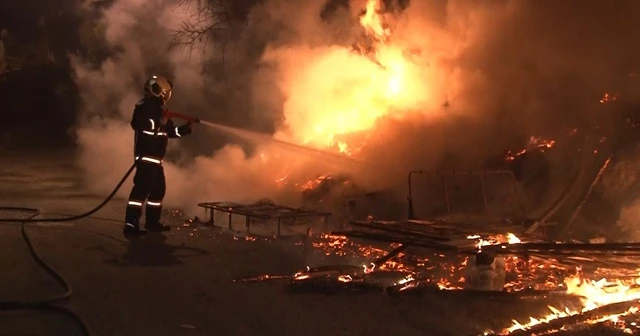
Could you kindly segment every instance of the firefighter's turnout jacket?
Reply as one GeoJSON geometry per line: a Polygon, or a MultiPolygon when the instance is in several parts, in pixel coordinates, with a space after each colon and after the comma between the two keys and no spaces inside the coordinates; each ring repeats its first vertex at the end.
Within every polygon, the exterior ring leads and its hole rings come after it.
{"type": "Polygon", "coordinates": [[[147,96],[138,102],[135,107],[131,123],[131,127],[135,130],[134,141],[134,155],[136,160],[140,160],[146,162],[161,164],[166,152],[168,142],[168,138],[175,138],[187,135],[191,133],[191,125],[175,126],[170,118],[163,126],[162,122],[164,106],[161,99],[153,96],[147,96]]]}

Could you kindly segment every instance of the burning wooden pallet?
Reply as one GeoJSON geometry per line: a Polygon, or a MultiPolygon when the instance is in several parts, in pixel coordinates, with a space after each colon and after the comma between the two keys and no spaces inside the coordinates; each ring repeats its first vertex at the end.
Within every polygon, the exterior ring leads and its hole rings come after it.
{"type": "Polygon", "coordinates": [[[328,230],[328,222],[330,213],[314,211],[309,209],[288,207],[264,200],[258,202],[250,203],[216,202],[199,203],[198,206],[204,208],[209,220],[207,224],[212,225],[216,225],[216,213],[222,213],[227,215],[228,230],[233,230],[233,219],[234,215],[244,218],[245,230],[247,234],[251,233],[251,228],[252,224],[262,223],[267,225],[271,224],[275,224],[277,237],[281,236],[283,225],[293,226],[299,224],[306,224],[307,232],[305,233],[310,234],[312,222],[321,220],[324,225],[325,230],[328,230]]]}
{"type": "MultiPolygon", "coordinates": [[[[515,336],[563,334],[564,335],[571,335],[580,329],[600,323],[616,321],[624,317],[637,314],[640,310],[640,301],[636,300],[629,300],[610,304],[582,312],[571,312],[555,311],[546,318],[532,320],[528,325],[522,325],[518,323],[500,333],[486,332],[482,335],[504,335],[515,336]]],[[[638,330],[635,322],[631,322],[636,332],[626,327],[618,329],[624,329],[624,334],[633,334],[637,335],[638,330]]]]}
{"type": "Polygon", "coordinates": [[[479,240],[488,239],[496,235],[511,233],[515,236],[524,236],[523,232],[526,228],[526,223],[500,222],[488,222],[452,223],[441,220],[417,220],[395,221],[375,221],[351,221],[349,224],[356,229],[345,231],[334,232],[331,234],[355,238],[366,239],[376,241],[391,242],[445,251],[450,251],[460,253],[476,252],[479,240]]]}
{"type": "Polygon", "coordinates": [[[425,221],[409,220],[407,221],[352,221],[353,230],[332,232],[333,235],[365,240],[399,244],[423,248],[446,254],[474,255],[480,252],[491,255],[507,255],[516,256],[529,260],[539,260],[558,268],[572,268],[576,267],[596,269],[607,269],[618,272],[621,276],[634,275],[640,262],[640,243],[560,243],[544,241],[523,235],[526,225],[503,223],[477,225],[464,225],[447,223],[439,221],[425,221]],[[512,237],[512,242],[500,243],[492,242],[491,238],[501,234],[508,239],[512,237]]]}

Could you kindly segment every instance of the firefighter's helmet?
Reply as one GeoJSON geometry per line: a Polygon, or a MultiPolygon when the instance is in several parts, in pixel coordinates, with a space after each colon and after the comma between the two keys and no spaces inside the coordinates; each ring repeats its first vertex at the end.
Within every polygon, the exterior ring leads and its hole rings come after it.
{"type": "Polygon", "coordinates": [[[153,76],[147,80],[144,87],[145,91],[153,96],[161,98],[165,105],[171,97],[173,85],[171,81],[164,77],[158,76],[153,76]]]}

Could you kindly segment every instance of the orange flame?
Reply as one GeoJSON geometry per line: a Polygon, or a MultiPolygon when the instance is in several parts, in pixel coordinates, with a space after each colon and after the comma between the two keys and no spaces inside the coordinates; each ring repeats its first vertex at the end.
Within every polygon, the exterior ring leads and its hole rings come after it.
{"type": "MultiPolygon", "coordinates": [[[[567,308],[548,306],[549,311],[548,315],[537,317],[529,317],[526,322],[514,320],[512,325],[502,330],[499,334],[508,334],[517,330],[527,330],[536,325],[547,323],[557,319],[571,316],[590,311],[609,304],[636,300],[640,301],[640,272],[637,277],[632,280],[609,280],[605,278],[595,281],[586,279],[579,275],[567,277],[563,280],[548,276],[545,283],[539,286],[534,284],[534,289],[542,289],[553,290],[557,289],[559,284],[564,283],[567,293],[581,298],[581,308],[567,308]]],[[[379,258],[387,252],[371,246],[357,245],[342,236],[323,235],[327,243],[314,242],[315,248],[329,247],[330,251],[325,250],[327,255],[335,254],[343,256],[347,255],[346,249],[350,246],[355,247],[359,255],[368,258],[379,258]]],[[[461,263],[450,264],[444,263],[439,265],[450,272],[450,277],[439,277],[428,281],[436,284],[441,290],[458,290],[463,288],[464,279],[459,278],[461,272],[467,265],[469,259],[465,258],[461,263]]],[[[506,243],[513,244],[521,243],[521,239],[512,233],[483,237],[476,235],[467,236],[468,240],[478,240],[478,248],[489,245],[506,243]]],[[[364,274],[375,269],[386,270],[392,269],[415,272],[414,266],[406,265],[400,259],[387,261],[384,265],[376,267],[372,265],[363,265],[364,274]]],[[[538,263],[535,258],[526,262],[529,273],[539,270],[556,270],[568,271],[560,266],[554,265],[552,260],[543,260],[538,263]]],[[[640,312],[637,307],[632,307],[626,311],[587,321],[587,323],[594,323],[610,321],[616,322],[620,317],[640,312]]],[[[530,280],[519,273],[518,279],[519,285],[513,282],[506,285],[505,289],[509,291],[515,291],[524,289],[523,285],[530,286],[530,280]]],[[[430,269],[434,269],[434,264],[426,264],[429,260],[416,255],[410,258],[418,261],[415,266],[430,269]]],[[[511,271],[518,271],[512,267],[517,263],[523,261],[516,257],[505,257],[506,267],[511,271]]],[[[347,282],[353,279],[344,275],[339,281],[347,282]]],[[[438,257],[445,257],[436,255],[432,261],[438,262],[438,257]]],[[[407,282],[413,277],[409,276],[407,282]]]]}
{"type": "Polygon", "coordinates": [[[369,42],[358,41],[359,44],[370,44],[366,53],[339,47],[333,47],[321,50],[314,50],[309,57],[300,57],[299,52],[290,51],[282,53],[291,58],[291,63],[300,63],[295,71],[286,76],[285,85],[290,89],[289,98],[284,106],[289,135],[279,134],[296,142],[323,148],[337,148],[341,153],[352,154],[357,152],[350,143],[336,140],[337,136],[372,130],[380,118],[387,116],[400,117],[420,108],[429,108],[425,103],[431,101],[431,77],[426,77],[432,70],[417,65],[405,57],[404,47],[393,43],[393,31],[386,22],[383,2],[378,0],[367,0],[363,14],[358,18],[369,42]]]}
{"type": "MultiPolygon", "coordinates": [[[[551,313],[546,316],[539,318],[530,317],[530,321],[526,323],[521,323],[514,320],[512,325],[503,332],[512,332],[516,330],[525,330],[539,324],[546,323],[556,319],[575,315],[596,309],[605,305],[635,300],[640,300],[640,290],[632,288],[632,285],[638,283],[640,278],[630,282],[620,281],[622,280],[609,281],[604,278],[597,281],[588,281],[578,276],[566,278],[564,283],[567,287],[567,293],[583,297],[582,302],[582,309],[559,309],[552,306],[548,306],[551,313]]],[[[637,312],[639,308],[633,307],[625,312],[610,315],[588,322],[593,323],[608,321],[614,321],[621,316],[623,316],[637,312]]]]}
{"type": "Polygon", "coordinates": [[[505,160],[508,161],[512,161],[519,156],[524,154],[535,150],[540,151],[544,151],[551,148],[555,145],[556,140],[545,140],[540,137],[535,136],[531,136],[528,145],[523,149],[519,151],[514,153],[508,150],[505,160]]]}

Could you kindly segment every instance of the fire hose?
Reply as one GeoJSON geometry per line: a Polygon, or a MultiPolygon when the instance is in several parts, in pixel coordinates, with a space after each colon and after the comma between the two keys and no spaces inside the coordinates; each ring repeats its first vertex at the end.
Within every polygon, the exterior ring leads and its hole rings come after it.
{"type": "MultiPolygon", "coordinates": [[[[45,261],[35,248],[27,232],[27,224],[36,222],[43,223],[69,222],[74,221],[88,217],[97,212],[110,202],[131,174],[137,165],[141,160],[143,156],[139,156],[125,174],[110,194],[98,205],[94,208],[82,214],[67,217],[51,218],[35,218],[40,215],[40,211],[35,208],[23,207],[0,207],[0,211],[17,212],[25,212],[31,214],[25,218],[0,218],[0,223],[20,223],[22,237],[29,250],[30,255],[39,266],[48,274],[53,277],[60,286],[64,289],[64,293],[50,298],[29,301],[15,300],[0,301],[0,310],[38,310],[53,311],[69,317],[74,320],[80,328],[82,333],[87,336],[93,335],[88,327],[78,315],[71,310],[63,306],[58,303],[69,301],[73,292],[72,288],[68,281],[54,268],[45,261]]],[[[200,119],[190,116],[165,110],[163,116],[169,118],[178,118],[186,121],[199,123],[200,119]]],[[[154,135],[156,135],[159,129],[156,129],[154,135]]]]}

